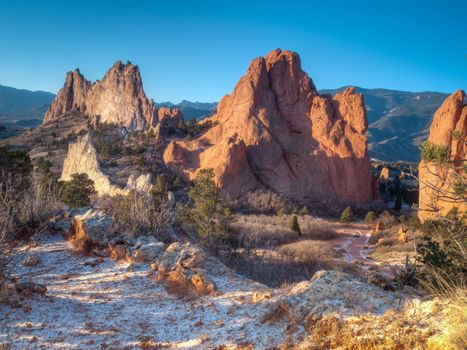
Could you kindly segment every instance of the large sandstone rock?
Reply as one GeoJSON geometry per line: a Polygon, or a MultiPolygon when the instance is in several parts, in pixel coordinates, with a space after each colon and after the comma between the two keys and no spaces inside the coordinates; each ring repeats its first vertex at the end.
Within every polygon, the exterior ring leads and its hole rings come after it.
{"type": "Polygon", "coordinates": [[[422,160],[419,165],[419,181],[420,185],[419,198],[419,210],[418,215],[421,221],[435,218],[440,215],[445,215],[452,209],[456,207],[459,213],[465,213],[467,209],[467,203],[456,200],[453,200],[453,185],[463,176],[465,184],[465,163],[467,147],[466,145],[467,123],[467,105],[464,105],[464,100],[465,94],[463,90],[459,90],[446,99],[442,105],[436,112],[433,118],[428,139],[428,143],[438,146],[450,148],[450,160],[452,161],[449,166],[439,165],[434,162],[427,162],[422,160]],[[457,136],[452,135],[455,132],[457,136]]]}
{"type": "Polygon", "coordinates": [[[173,141],[164,152],[164,161],[181,176],[193,180],[201,168],[213,168],[216,181],[223,195],[237,199],[249,191],[266,188],[300,201],[310,203],[323,201],[363,203],[372,199],[372,180],[367,152],[367,120],[363,96],[355,93],[352,87],[334,97],[318,95],[311,79],[301,69],[299,55],[289,51],[274,50],[265,57],[259,57],[252,62],[246,73],[237,84],[232,94],[225,96],[220,102],[216,114],[209,119],[216,124],[203,135],[191,141],[173,141]]]}
{"type": "Polygon", "coordinates": [[[171,122],[178,121],[181,115],[181,110],[162,108],[157,112],[154,102],[146,97],[143,87],[139,67],[130,63],[124,64],[118,60],[100,81],[96,81],[92,84],[83,77],[78,70],[68,73],[64,86],[59,92],[44,117],[44,124],[71,110],[76,110],[90,116],[96,121],[121,125],[131,130],[142,130],[148,126],[154,126],[162,119],[166,119],[171,122]]]}

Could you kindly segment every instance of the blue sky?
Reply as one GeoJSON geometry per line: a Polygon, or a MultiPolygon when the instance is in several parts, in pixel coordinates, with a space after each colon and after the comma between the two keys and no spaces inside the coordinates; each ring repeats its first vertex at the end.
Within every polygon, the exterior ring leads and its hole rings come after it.
{"type": "Polygon", "coordinates": [[[215,101],[231,91],[251,60],[276,48],[293,50],[300,54],[303,68],[313,79],[318,89],[354,85],[370,88],[379,87],[412,91],[431,91],[452,92],[458,88],[467,89],[467,0],[423,1],[412,0],[324,1],[292,1],[258,0],[214,1],[132,0],[95,1],[79,0],[46,1],[0,0],[0,84],[14,87],[55,92],[62,86],[66,72],[78,67],[88,80],[100,79],[116,60],[129,61],[139,65],[147,95],[157,101],[215,101]]]}

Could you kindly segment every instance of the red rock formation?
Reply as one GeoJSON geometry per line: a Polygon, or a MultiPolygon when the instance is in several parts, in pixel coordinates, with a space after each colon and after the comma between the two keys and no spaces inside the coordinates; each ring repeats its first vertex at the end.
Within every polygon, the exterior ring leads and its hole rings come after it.
{"type": "Polygon", "coordinates": [[[158,123],[170,127],[176,127],[184,123],[183,115],[180,109],[178,108],[172,108],[162,107],[158,109],[156,114],[157,118],[153,124],[154,126],[158,123]]]}
{"type": "Polygon", "coordinates": [[[430,144],[451,149],[450,160],[453,162],[449,165],[438,165],[434,162],[427,162],[422,160],[419,165],[419,178],[420,182],[419,207],[420,209],[418,215],[421,221],[434,218],[440,215],[445,215],[453,208],[457,208],[459,213],[465,213],[467,209],[467,204],[455,199],[452,185],[458,181],[462,176],[465,184],[465,172],[462,168],[465,164],[467,147],[466,143],[467,125],[467,105],[464,105],[465,92],[461,90],[459,90],[447,98],[436,112],[433,118],[428,139],[430,144]],[[455,137],[453,131],[457,134],[455,137]]]}
{"type": "Polygon", "coordinates": [[[104,123],[112,123],[121,125],[133,130],[144,130],[148,125],[155,126],[160,119],[164,118],[173,121],[184,120],[180,111],[162,108],[157,112],[153,101],[148,99],[145,95],[138,66],[129,63],[123,64],[118,60],[105,75],[101,81],[97,81],[91,84],[77,70],[67,74],[66,82],[49,108],[44,118],[44,124],[72,109],[78,110],[104,123]]]}
{"type": "Polygon", "coordinates": [[[201,168],[213,168],[222,194],[237,198],[251,190],[266,188],[307,203],[329,201],[362,203],[372,199],[372,180],[365,133],[367,128],[366,112],[362,95],[350,88],[332,98],[318,95],[311,79],[301,70],[300,59],[297,54],[289,51],[274,50],[265,57],[259,57],[252,62],[246,73],[237,84],[232,94],[226,96],[220,101],[216,115],[210,118],[217,123],[203,135],[193,141],[173,141],[164,152],[164,161],[182,176],[193,179],[201,168]]]}
{"type": "Polygon", "coordinates": [[[91,84],[81,74],[78,69],[77,69],[72,72],[68,72],[66,78],[65,83],[48,109],[44,117],[44,123],[46,123],[58,116],[60,116],[69,111],[74,110],[85,112],[86,110],[86,96],[91,84]]]}

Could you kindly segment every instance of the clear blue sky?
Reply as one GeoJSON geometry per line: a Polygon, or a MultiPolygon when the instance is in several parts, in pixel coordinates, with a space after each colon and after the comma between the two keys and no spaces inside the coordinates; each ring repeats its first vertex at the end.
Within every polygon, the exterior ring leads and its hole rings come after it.
{"type": "Polygon", "coordinates": [[[0,0],[0,84],[14,87],[55,92],[62,86],[66,72],[78,67],[88,80],[98,80],[116,60],[129,61],[139,65],[147,95],[156,100],[177,102],[183,99],[202,101],[215,101],[230,92],[252,59],[275,48],[289,49],[300,53],[303,68],[313,79],[318,88],[334,88],[346,85],[356,85],[369,88],[380,87],[412,91],[432,91],[451,92],[459,88],[467,89],[467,0],[424,1],[408,0],[329,1],[255,0],[206,1],[142,0],[125,1],[73,0],[49,1],[0,0]]]}

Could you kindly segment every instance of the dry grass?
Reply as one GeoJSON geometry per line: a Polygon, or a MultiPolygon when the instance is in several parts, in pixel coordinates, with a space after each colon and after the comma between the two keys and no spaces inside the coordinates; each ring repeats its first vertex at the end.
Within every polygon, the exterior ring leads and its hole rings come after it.
{"type": "MultiPolygon", "coordinates": [[[[292,230],[288,227],[291,217],[290,215],[277,216],[259,215],[237,215],[232,226],[232,227],[241,240],[247,243],[252,242],[258,246],[275,246],[294,242],[300,238],[295,231],[292,230]]],[[[329,240],[337,237],[338,234],[330,223],[325,220],[306,215],[298,218],[299,225],[302,232],[302,237],[315,240],[329,240]]]]}
{"type": "Polygon", "coordinates": [[[338,253],[330,246],[328,242],[323,241],[307,240],[302,240],[284,245],[279,248],[279,253],[283,254],[298,260],[302,262],[307,263],[313,261],[319,262],[322,261],[328,261],[334,258],[338,258],[338,253]]]}
{"type": "Polygon", "coordinates": [[[337,252],[332,249],[331,243],[327,241],[338,236],[331,223],[322,219],[318,219],[308,215],[297,217],[302,233],[302,237],[288,227],[292,215],[236,215],[232,227],[234,232],[239,238],[242,247],[233,254],[224,259],[225,263],[236,271],[264,284],[274,287],[290,283],[307,280],[318,270],[324,270],[337,269],[351,272],[344,263],[336,263],[337,252]]]}
{"type": "Polygon", "coordinates": [[[11,252],[18,240],[24,240],[41,231],[47,227],[47,223],[52,214],[60,208],[59,200],[60,194],[57,188],[50,186],[44,186],[39,183],[33,182],[30,188],[20,193],[16,192],[12,184],[0,184],[0,225],[0,282],[8,277],[11,267],[11,252]]]}
{"type": "Polygon", "coordinates": [[[132,191],[126,196],[121,195],[105,198],[101,200],[101,204],[105,212],[112,216],[119,226],[125,233],[135,236],[145,234],[154,234],[158,239],[165,240],[169,239],[168,234],[169,229],[174,220],[174,211],[165,203],[158,206],[150,196],[132,191]]]}
{"type": "Polygon", "coordinates": [[[255,191],[257,192],[248,193],[240,200],[232,200],[228,198],[223,199],[225,205],[233,209],[256,214],[274,214],[280,211],[284,211],[286,213],[290,213],[299,208],[292,203],[292,202],[271,191],[255,191]]]}
{"type": "Polygon", "coordinates": [[[391,311],[381,317],[371,316],[366,316],[351,318],[343,320],[335,315],[331,314],[320,317],[310,317],[308,321],[310,333],[309,344],[305,349],[344,349],[369,350],[398,349],[402,350],[425,349],[429,338],[435,334],[435,330],[428,325],[421,324],[419,319],[407,317],[402,313],[391,311]]]}

